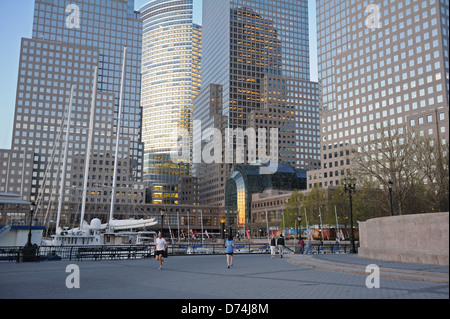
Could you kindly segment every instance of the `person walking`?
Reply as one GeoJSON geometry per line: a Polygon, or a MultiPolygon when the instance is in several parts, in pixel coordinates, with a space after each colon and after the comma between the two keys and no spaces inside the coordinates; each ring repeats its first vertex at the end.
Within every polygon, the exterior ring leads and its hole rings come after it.
{"type": "Polygon", "coordinates": [[[308,252],[312,254],[311,244],[311,240],[309,237],[306,244],[305,254],[308,254],[308,252]]]}
{"type": "Polygon", "coordinates": [[[235,244],[233,239],[232,236],[229,236],[225,243],[226,252],[227,260],[227,267],[229,270],[230,266],[233,266],[233,255],[235,244]]]}
{"type": "Polygon", "coordinates": [[[270,243],[271,257],[273,260],[276,256],[276,241],[274,236],[272,234],[272,238],[270,243]]]}
{"type": "Polygon", "coordinates": [[[162,265],[164,261],[165,250],[166,252],[168,245],[168,244],[164,238],[162,236],[161,232],[158,233],[158,237],[156,240],[155,254],[155,258],[160,264],[159,270],[162,270],[162,265]]]}
{"type": "Polygon", "coordinates": [[[299,244],[300,246],[300,254],[303,254],[304,250],[305,243],[304,242],[303,238],[300,238],[299,244]]]}
{"type": "Polygon", "coordinates": [[[283,255],[285,243],[284,239],[283,234],[281,234],[277,241],[277,246],[280,256],[280,258],[283,258],[283,255]]]}

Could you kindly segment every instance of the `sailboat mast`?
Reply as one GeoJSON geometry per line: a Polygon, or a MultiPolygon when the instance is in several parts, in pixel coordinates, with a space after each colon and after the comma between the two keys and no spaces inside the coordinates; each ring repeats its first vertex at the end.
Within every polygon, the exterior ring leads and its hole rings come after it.
{"type": "Polygon", "coordinates": [[[73,99],[74,91],[74,84],[72,84],[71,91],[70,100],[68,110],[68,115],[67,120],[66,131],[64,151],[63,165],[60,186],[59,199],[57,215],[56,226],[56,231],[58,231],[60,220],[62,207],[64,188],[66,175],[67,157],[69,141],[70,129],[71,116],[73,99]]]}
{"type": "Polygon", "coordinates": [[[95,110],[97,90],[98,66],[96,66],[95,69],[93,88],[91,105],[90,120],[88,140],[88,143],[86,151],[86,156],[84,174],[83,194],[81,212],[80,230],[84,229],[83,228],[84,219],[86,202],[87,192],[87,187],[89,171],[90,154],[92,142],[92,139],[94,127],[95,110]]]}
{"type": "Polygon", "coordinates": [[[123,58],[122,72],[121,85],[119,103],[118,117],[116,133],[116,143],[114,163],[113,181],[112,186],[111,203],[109,221],[110,223],[113,219],[114,207],[116,191],[117,174],[118,158],[119,144],[120,138],[120,134],[122,115],[123,92],[125,79],[125,73],[127,48],[125,45],[124,49],[123,58]]]}

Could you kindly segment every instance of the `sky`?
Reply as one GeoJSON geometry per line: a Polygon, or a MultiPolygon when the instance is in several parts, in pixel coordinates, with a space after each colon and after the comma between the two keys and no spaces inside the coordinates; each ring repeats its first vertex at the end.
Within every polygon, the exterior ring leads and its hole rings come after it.
{"type": "MultiPolygon", "coordinates": [[[[0,149],[10,149],[12,135],[16,94],[19,60],[21,38],[31,38],[32,34],[33,13],[34,7],[34,0],[0,0],[0,103],[0,149]]],[[[315,0],[308,0],[310,8],[309,22],[310,26],[310,40],[311,54],[310,58],[311,68],[311,81],[317,81],[317,53],[315,29],[315,0]]],[[[202,20],[201,14],[202,0],[194,0],[194,22],[201,24],[202,20]]],[[[136,11],[149,0],[135,0],[136,11]]],[[[207,1],[215,1],[213,0],[204,0],[207,1]]]]}

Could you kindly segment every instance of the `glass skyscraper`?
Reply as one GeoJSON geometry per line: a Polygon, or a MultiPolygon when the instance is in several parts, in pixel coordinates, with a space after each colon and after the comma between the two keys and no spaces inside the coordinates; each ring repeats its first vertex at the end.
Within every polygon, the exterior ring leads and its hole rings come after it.
{"type": "Polygon", "coordinates": [[[134,11],[134,1],[113,0],[109,1],[80,0],[73,2],[62,0],[35,0],[33,31],[31,39],[22,39],[12,145],[8,162],[10,167],[17,166],[8,177],[8,185],[15,191],[14,185],[21,184],[23,198],[38,202],[38,217],[54,213],[58,202],[58,191],[61,181],[63,149],[69,101],[73,84],[74,91],[68,147],[67,168],[63,196],[62,222],[72,223],[78,218],[85,174],[89,174],[86,207],[86,220],[95,216],[106,222],[110,207],[114,166],[117,160],[116,208],[115,218],[125,213],[132,213],[134,204],[143,203],[145,194],[144,186],[142,182],[143,146],[141,142],[141,129],[142,113],[140,105],[141,55],[142,24],[139,13],[134,11]],[[121,129],[118,133],[118,111],[124,47],[127,47],[121,129]],[[94,127],[92,133],[92,149],[88,149],[90,113],[93,94],[96,96],[94,127]],[[98,80],[97,91],[93,92],[94,71],[98,67],[98,80]],[[89,172],[85,172],[86,152],[90,152],[89,172]],[[118,159],[115,155],[117,133],[120,137],[118,159]]]}
{"type": "Polygon", "coordinates": [[[410,127],[417,130],[421,136],[440,137],[442,142],[448,143],[449,129],[449,42],[449,5],[445,0],[431,0],[417,1],[407,0],[391,1],[385,0],[373,5],[370,1],[349,1],[319,0],[317,6],[319,80],[321,84],[321,101],[323,111],[321,115],[321,133],[322,169],[308,173],[308,189],[317,184],[325,187],[338,185],[340,181],[352,167],[351,158],[352,149],[357,149],[359,143],[374,140],[378,130],[387,126],[398,127],[410,127]]]}
{"type": "MultiPolygon", "coordinates": [[[[308,14],[308,1],[280,0],[276,1],[260,0],[218,0],[203,2],[203,20],[202,91],[194,105],[194,120],[201,120],[202,132],[209,128],[227,129],[248,128],[277,128],[279,137],[278,146],[278,161],[292,164],[298,168],[305,168],[307,160],[300,161],[301,154],[308,152],[308,161],[312,165],[320,160],[319,151],[319,125],[317,95],[317,84],[310,81],[308,14]],[[304,142],[308,146],[305,152],[304,142]],[[304,136],[310,136],[310,141],[304,136]]],[[[233,164],[227,163],[205,165],[194,163],[194,170],[199,179],[199,190],[201,202],[239,211],[238,220],[242,227],[248,220],[250,213],[246,207],[238,207],[239,203],[225,203],[224,191],[226,182],[233,164]]],[[[202,141],[194,136],[194,148],[210,141],[210,137],[202,135],[202,141]]],[[[245,148],[244,159],[249,156],[245,148]]]]}
{"type": "Polygon", "coordinates": [[[202,82],[206,87],[210,84],[219,84],[223,86],[223,115],[229,116],[231,124],[247,125],[246,116],[253,109],[257,109],[260,102],[260,88],[262,79],[265,75],[272,74],[290,78],[309,80],[310,76],[309,53],[308,2],[304,1],[235,0],[219,0],[215,1],[203,1],[203,59],[202,82]]]}
{"type": "Polygon", "coordinates": [[[143,22],[142,96],[143,118],[143,139],[145,152],[144,169],[144,177],[147,187],[148,201],[157,204],[178,203],[178,180],[183,176],[189,176],[191,168],[190,160],[177,162],[172,160],[170,153],[177,145],[179,138],[191,139],[192,114],[193,100],[199,93],[201,82],[201,26],[193,23],[193,0],[153,0],[144,5],[140,10],[143,22]]]}

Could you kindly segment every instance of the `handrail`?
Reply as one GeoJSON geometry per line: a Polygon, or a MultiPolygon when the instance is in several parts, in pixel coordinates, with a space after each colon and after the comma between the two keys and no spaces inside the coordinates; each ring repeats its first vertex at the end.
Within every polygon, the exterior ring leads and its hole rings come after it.
{"type": "MultiPolygon", "coordinates": [[[[146,244],[142,245],[102,245],[96,246],[92,245],[88,246],[38,246],[36,252],[36,261],[64,260],[75,261],[92,260],[90,261],[104,260],[135,259],[150,258],[154,256],[155,248],[155,244],[146,244]]],[[[201,255],[210,254],[223,255],[227,254],[224,244],[204,244],[199,245],[194,243],[189,245],[183,244],[170,244],[168,248],[168,256],[201,255]]],[[[248,244],[241,243],[235,246],[234,254],[270,254],[270,245],[258,243],[248,244]]],[[[334,244],[315,244],[311,245],[311,251],[303,252],[312,254],[327,253],[348,253],[351,247],[350,244],[340,244],[339,248],[334,244]]],[[[0,262],[10,261],[18,261],[17,257],[23,247],[13,246],[8,247],[0,247],[0,262]]],[[[294,252],[287,246],[284,254],[290,254],[294,252]]]]}

